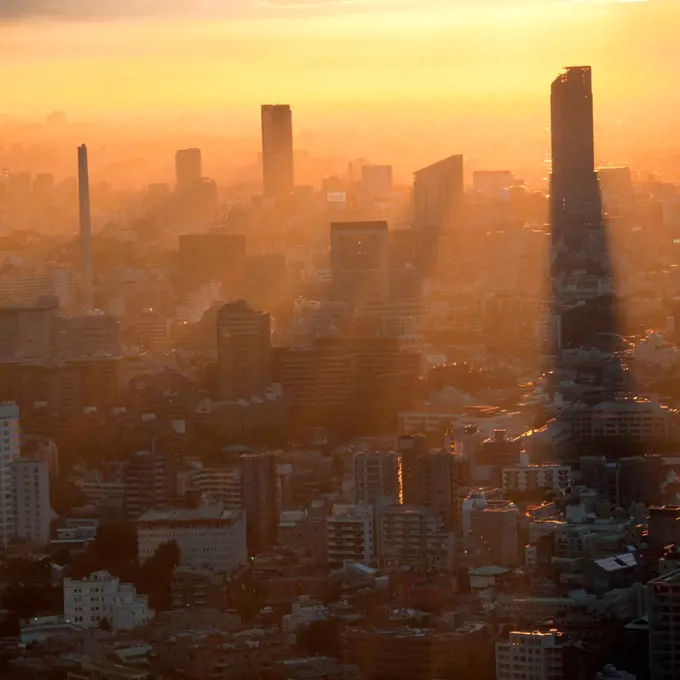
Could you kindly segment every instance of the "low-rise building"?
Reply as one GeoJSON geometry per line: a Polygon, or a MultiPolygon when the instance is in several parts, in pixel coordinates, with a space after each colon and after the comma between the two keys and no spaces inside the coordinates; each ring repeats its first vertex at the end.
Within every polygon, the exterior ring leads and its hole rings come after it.
{"type": "Polygon", "coordinates": [[[180,550],[180,566],[206,567],[216,572],[229,572],[247,563],[246,526],[244,513],[239,510],[225,510],[221,504],[208,504],[194,509],[162,510],[149,510],[137,521],[138,537],[138,554],[141,561],[149,559],[162,544],[176,541],[180,550]]]}
{"type": "Polygon", "coordinates": [[[98,571],[83,579],[64,579],[63,585],[64,603],[64,616],[66,621],[88,628],[98,628],[106,620],[114,631],[129,630],[148,623],[155,613],[149,609],[147,596],[138,595],[134,584],[123,583],[106,571],[98,571]]]}
{"type": "Polygon", "coordinates": [[[574,677],[569,661],[569,651],[571,647],[571,643],[565,635],[553,629],[547,632],[537,631],[511,631],[508,641],[496,641],[496,674],[497,680],[515,680],[519,678],[530,678],[534,680],[567,680],[574,677]]]}

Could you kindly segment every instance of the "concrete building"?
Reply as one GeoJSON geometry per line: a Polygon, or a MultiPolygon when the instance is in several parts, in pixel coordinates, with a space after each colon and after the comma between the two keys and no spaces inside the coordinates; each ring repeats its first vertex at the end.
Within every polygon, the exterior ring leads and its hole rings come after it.
{"type": "Polygon", "coordinates": [[[225,510],[221,504],[207,504],[195,509],[165,510],[149,510],[137,521],[138,547],[139,560],[143,562],[153,556],[159,546],[175,540],[180,548],[180,566],[199,568],[208,568],[216,572],[229,572],[247,563],[246,532],[246,518],[241,510],[225,510]]]}
{"type": "Polygon", "coordinates": [[[269,313],[256,310],[244,300],[239,300],[224,305],[218,312],[218,386],[220,399],[224,401],[234,401],[263,395],[271,380],[271,321],[269,313]]]}
{"type": "Polygon", "coordinates": [[[263,182],[264,194],[266,198],[282,198],[292,195],[294,188],[294,169],[293,146],[292,113],[289,105],[262,105],[261,110],[262,143],[263,182]]]}
{"type": "Polygon", "coordinates": [[[16,514],[13,489],[14,481],[14,464],[20,453],[20,432],[19,409],[15,403],[0,403],[0,548],[6,548],[16,533],[16,514]]]}
{"type": "Polygon", "coordinates": [[[343,302],[356,306],[373,302],[386,302],[389,298],[390,271],[389,266],[389,239],[387,222],[377,221],[373,222],[347,222],[331,224],[331,266],[333,281],[333,299],[337,302],[343,302]]]}
{"type": "Polygon", "coordinates": [[[245,511],[248,530],[248,552],[252,555],[258,554],[277,543],[280,507],[277,479],[276,456],[272,451],[265,453],[252,453],[243,454],[240,459],[242,474],[242,507],[245,511]]]}
{"type": "Polygon", "coordinates": [[[48,361],[54,358],[56,349],[58,302],[54,297],[42,297],[29,306],[13,307],[5,307],[0,310],[0,361],[18,361],[29,360],[48,361]]]}
{"type": "Polygon", "coordinates": [[[148,598],[137,594],[135,586],[128,583],[122,583],[106,571],[93,572],[88,578],[82,580],[65,578],[63,583],[64,605],[64,616],[67,622],[74,623],[85,628],[98,628],[104,620],[108,621],[114,631],[129,630],[148,623],[155,614],[148,606],[148,598]]]}
{"type": "Polygon", "coordinates": [[[128,521],[134,521],[147,511],[153,509],[160,510],[168,508],[174,492],[174,473],[172,456],[152,451],[138,451],[127,461],[124,472],[125,498],[124,502],[125,512],[128,521]]]}
{"type": "Polygon", "coordinates": [[[497,680],[515,680],[519,677],[534,680],[567,680],[574,677],[569,658],[570,657],[571,643],[565,635],[556,630],[544,631],[511,631],[508,641],[502,641],[496,642],[496,673],[497,680]]]}
{"type": "Polygon", "coordinates": [[[519,566],[518,524],[519,514],[517,507],[510,503],[488,505],[484,507],[472,510],[470,517],[470,532],[468,536],[468,553],[481,564],[490,564],[507,567],[519,566]]]}
{"type": "Polygon", "coordinates": [[[348,563],[356,563],[367,564],[375,557],[376,545],[374,510],[369,506],[336,506],[326,521],[327,531],[327,556],[329,567],[334,570],[348,563]]]}
{"type": "Polygon", "coordinates": [[[680,616],[680,571],[675,571],[650,581],[647,585],[649,600],[649,626],[650,660],[651,677],[655,680],[677,680],[680,667],[680,632],[676,624],[680,616]]]}
{"type": "Polygon", "coordinates": [[[355,503],[359,505],[382,505],[398,503],[401,499],[401,458],[397,453],[387,452],[359,452],[354,455],[354,489],[355,503]]]}
{"type": "Polygon", "coordinates": [[[80,247],[81,271],[82,301],[86,309],[91,309],[93,305],[94,286],[93,271],[92,236],[92,231],[89,180],[88,155],[88,148],[84,144],[78,147],[78,181],[79,203],[80,247]]]}
{"type": "Polygon", "coordinates": [[[449,569],[453,568],[454,552],[454,533],[446,530],[443,519],[433,510],[425,507],[402,505],[395,505],[378,512],[378,557],[385,566],[402,565],[431,569],[449,569]]]}
{"type": "Polygon", "coordinates": [[[398,450],[402,459],[402,476],[403,502],[408,505],[419,505],[433,509],[444,521],[448,528],[455,526],[458,520],[458,474],[459,462],[452,450],[430,450],[424,435],[405,435],[398,438],[398,450]]]}
{"type": "Polygon", "coordinates": [[[15,507],[15,517],[16,525],[15,534],[18,539],[27,541],[39,548],[46,547],[50,541],[50,533],[52,514],[50,503],[49,466],[47,462],[37,461],[24,458],[19,458],[13,461],[12,467],[15,507]]]}
{"type": "Polygon", "coordinates": [[[190,148],[176,151],[175,156],[176,184],[177,189],[181,191],[195,182],[199,181],[203,177],[202,170],[202,159],[201,150],[197,148],[190,148]]]}
{"type": "Polygon", "coordinates": [[[504,492],[518,492],[523,493],[540,492],[546,490],[563,490],[569,488],[573,481],[570,467],[559,465],[529,465],[526,455],[522,453],[523,459],[520,466],[504,467],[502,471],[502,485],[504,492]]]}
{"type": "Polygon", "coordinates": [[[57,324],[57,351],[60,358],[65,359],[77,359],[87,357],[100,357],[104,356],[117,357],[121,356],[120,323],[116,317],[95,311],[81,316],[59,317],[57,324]]]}
{"type": "Polygon", "coordinates": [[[73,272],[64,268],[57,267],[51,270],[20,269],[14,272],[4,275],[0,281],[0,306],[5,307],[31,308],[39,305],[41,298],[54,298],[60,306],[66,308],[76,303],[76,282],[73,272]]]}

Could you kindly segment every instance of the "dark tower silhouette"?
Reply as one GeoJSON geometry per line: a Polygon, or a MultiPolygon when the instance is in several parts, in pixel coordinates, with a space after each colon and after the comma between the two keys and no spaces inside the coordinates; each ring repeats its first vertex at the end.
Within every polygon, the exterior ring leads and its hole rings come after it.
{"type": "Polygon", "coordinates": [[[294,188],[293,157],[292,111],[289,105],[263,105],[261,109],[262,135],[262,152],[264,195],[269,198],[282,198],[291,194],[294,188]]]}
{"type": "Polygon", "coordinates": [[[84,144],[78,147],[79,209],[81,257],[83,296],[83,301],[86,307],[91,308],[93,304],[93,276],[92,253],[91,218],[88,161],[87,148],[84,144]]]}

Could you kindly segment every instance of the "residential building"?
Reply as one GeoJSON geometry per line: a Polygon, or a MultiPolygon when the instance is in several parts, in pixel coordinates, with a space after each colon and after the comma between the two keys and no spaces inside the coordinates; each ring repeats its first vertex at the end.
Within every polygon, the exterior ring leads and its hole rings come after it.
{"type": "Polygon", "coordinates": [[[104,356],[117,357],[121,356],[120,323],[116,317],[99,312],[91,312],[85,315],[79,316],[59,317],[57,324],[57,336],[58,354],[61,359],[75,359],[89,357],[100,357],[104,356]]]}
{"type": "Polygon", "coordinates": [[[268,198],[283,198],[292,194],[294,189],[294,169],[293,146],[292,113],[289,105],[262,105],[261,110],[263,179],[264,195],[268,198]]]}
{"type": "Polygon", "coordinates": [[[566,635],[556,630],[548,631],[511,631],[508,641],[496,641],[496,660],[497,680],[515,680],[519,678],[534,680],[568,680],[573,677],[574,670],[570,662],[571,643],[566,635]]]}
{"type": "Polygon", "coordinates": [[[354,455],[354,489],[355,503],[359,505],[382,505],[398,503],[401,499],[401,458],[397,453],[389,452],[359,452],[354,455]]]}
{"type": "Polygon", "coordinates": [[[524,493],[539,492],[547,490],[563,490],[572,486],[572,480],[571,467],[564,465],[530,465],[524,453],[523,464],[518,466],[504,467],[502,471],[502,487],[505,492],[517,492],[524,493]]]}
{"type": "Polygon", "coordinates": [[[470,517],[470,532],[468,538],[468,552],[470,556],[481,564],[489,564],[507,567],[519,566],[518,522],[519,514],[517,507],[510,503],[499,503],[472,510],[470,517]]]}
{"type": "Polygon", "coordinates": [[[675,680],[679,677],[680,661],[680,628],[677,623],[680,619],[680,571],[675,571],[648,582],[647,588],[649,597],[649,628],[650,662],[651,677],[655,680],[675,680]]]}
{"type": "Polygon", "coordinates": [[[244,300],[239,300],[224,305],[218,312],[218,382],[219,398],[224,401],[234,401],[263,395],[271,380],[271,322],[269,313],[256,310],[244,300]]]}
{"type": "Polygon", "coordinates": [[[0,548],[6,548],[16,533],[16,511],[14,497],[14,464],[20,453],[20,431],[19,408],[15,403],[5,402],[0,404],[0,548]]]}
{"type": "Polygon", "coordinates": [[[35,301],[23,306],[0,308],[0,360],[5,362],[29,360],[48,361],[54,358],[56,349],[57,329],[58,300],[52,297],[41,297],[37,296],[35,301]]]}
{"type": "Polygon", "coordinates": [[[143,514],[137,522],[138,555],[141,562],[151,558],[160,546],[171,541],[176,541],[180,550],[180,566],[199,568],[205,567],[217,572],[229,572],[247,563],[246,530],[246,519],[243,512],[238,510],[225,510],[221,504],[207,504],[195,509],[163,510],[150,510],[143,514]]]}
{"type": "Polygon", "coordinates": [[[18,458],[12,464],[13,483],[15,504],[16,538],[26,541],[39,548],[45,548],[50,541],[50,534],[52,515],[50,503],[49,466],[47,462],[18,458]]]}
{"type": "Polygon", "coordinates": [[[454,533],[446,530],[444,522],[438,513],[431,509],[420,506],[394,505],[377,512],[378,529],[378,557],[384,566],[405,565],[429,569],[449,569],[453,568],[454,550],[454,533]]]}
{"type": "Polygon", "coordinates": [[[66,621],[77,624],[85,628],[96,628],[102,625],[104,620],[108,621],[114,631],[129,630],[148,623],[154,617],[154,612],[148,608],[148,597],[137,594],[134,584],[123,583],[106,571],[98,571],[83,579],[65,578],[63,583],[64,605],[64,614],[66,621]]]}
{"type": "Polygon", "coordinates": [[[334,570],[348,563],[356,563],[367,564],[375,557],[376,545],[374,510],[369,506],[336,506],[326,521],[327,531],[327,556],[329,567],[334,570]]]}
{"type": "Polygon", "coordinates": [[[152,509],[160,510],[168,508],[174,493],[174,472],[173,459],[171,455],[149,451],[138,451],[127,461],[124,472],[125,497],[124,501],[125,515],[129,521],[135,521],[145,512],[152,509]]]}

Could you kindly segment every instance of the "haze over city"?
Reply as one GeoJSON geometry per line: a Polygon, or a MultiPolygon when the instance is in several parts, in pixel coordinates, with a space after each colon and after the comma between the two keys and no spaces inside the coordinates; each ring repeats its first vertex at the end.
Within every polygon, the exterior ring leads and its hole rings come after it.
{"type": "Polygon", "coordinates": [[[680,4],[670,0],[0,0],[0,514],[0,679],[5,680],[680,680],[680,138],[677,125],[680,4]]]}

